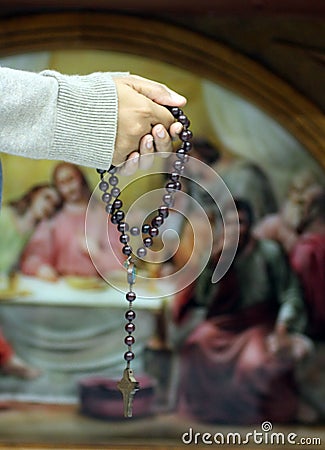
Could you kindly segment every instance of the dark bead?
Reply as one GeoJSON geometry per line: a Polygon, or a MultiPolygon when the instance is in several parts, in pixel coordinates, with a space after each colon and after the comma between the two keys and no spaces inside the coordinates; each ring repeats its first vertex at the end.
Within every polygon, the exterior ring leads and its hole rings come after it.
{"type": "Polygon", "coordinates": [[[162,216],[163,218],[167,218],[169,214],[169,210],[167,206],[166,206],[163,205],[158,208],[158,214],[162,216]]]}
{"type": "Polygon", "coordinates": [[[137,250],[137,256],[140,258],[144,257],[145,255],[146,257],[147,252],[145,248],[141,247],[137,250]]]}
{"type": "Polygon", "coordinates": [[[127,291],[126,298],[127,300],[131,302],[135,300],[136,299],[136,295],[135,292],[131,291],[129,291],[128,293],[127,291]]]}
{"type": "Polygon", "coordinates": [[[189,152],[192,148],[192,143],[188,141],[187,142],[183,142],[181,146],[181,148],[182,148],[187,152],[189,152]]]}
{"type": "Polygon", "coordinates": [[[180,108],[176,107],[172,107],[170,108],[169,108],[171,113],[172,113],[175,118],[178,118],[181,114],[182,116],[183,112],[180,108]]]}
{"type": "Polygon", "coordinates": [[[125,362],[126,361],[131,361],[133,360],[135,356],[133,352],[129,351],[127,351],[124,355],[125,362]]]}
{"type": "Polygon", "coordinates": [[[115,174],[117,172],[118,168],[112,165],[109,169],[108,172],[111,174],[115,174]]]}
{"type": "Polygon", "coordinates": [[[159,232],[158,228],[154,227],[152,227],[149,232],[150,236],[152,237],[156,237],[159,233],[159,232]]]}
{"type": "Polygon", "coordinates": [[[159,216],[154,217],[151,222],[152,226],[155,227],[159,228],[164,222],[164,218],[160,215],[157,215],[159,216]]]}
{"type": "Polygon", "coordinates": [[[189,120],[185,114],[180,114],[182,115],[179,115],[177,119],[184,127],[188,127],[190,125],[190,121],[189,120]]]}
{"type": "Polygon", "coordinates": [[[123,211],[121,210],[119,210],[114,214],[117,218],[118,222],[122,221],[124,219],[125,215],[123,211]]]}
{"type": "Polygon", "coordinates": [[[135,342],[135,338],[133,336],[129,335],[125,337],[124,342],[126,345],[130,346],[134,344],[135,342]]]}
{"type": "Polygon", "coordinates": [[[129,242],[130,238],[128,234],[122,234],[119,239],[121,243],[126,244],[129,242]]]}
{"type": "Polygon", "coordinates": [[[140,234],[140,229],[138,227],[134,226],[132,227],[131,227],[130,231],[131,235],[136,236],[140,234]]]}
{"type": "Polygon", "coordinates": [[[123,204],[122,200],[118,199],[116,199],[113,203],[114,210],[115,209],[120,209],[123,205],[123,204]]]}
{"type": "Polygon", "coordinates": [[[122,233],[124,233],[129,230],[129,225],[125,222],[120,222],[117,227],[118,231],[122,233]]]}
{"type": "Polygon", "coordinates": [[[180,177],[180,174],[176,172],[172,172],[169,176],[170,180],[174,181],[178,181],[180,177]]]}
{"type": "Polygon", "coordinates": [[[173,182],[168,182],[165,187],[167,191],[168,192],[170,193],[175,191],[176,187],[175,188],[175,183],[173,182]]]}
{"type": "Polygon", "coordinates": [[[114,187],[111,191],[111,195],[114,197],[118,197],[120,193],[120,189],[116,187],[114,187]]]}
{"type": "MultiPolygon", "coordinates": [[[[111,222],[116,225],[117,224],[119,223],[118,217],[117,217],[116,213],[112,215],[111,218],[111,222]]],[[[113,211],[113,208],[112,209],[113,211]]]]}
{"type": "Polygon", "coordinates": [[[131,310],[127,310],[129,311],[126,311],[125,316],[126,319],[130,321],[134,320],[136,318],[136,314],[135,311],[131,310]]]}
{"type": "Polygon", "coordinates": [[[178,173],[182,174],[185,168],[185,167],[182,161],[181,160],[178,160],[174,161],[173,165],[175,169],[178,173]]]}
{"type": "Polygon", "coordinates": [[[152,239],[151,237],[147,237],[143,239],[143,242],[146,247],[151,247],[153,243],[152,239]]]}
{"type": "Polygon", "coordinates": [[[108,203],[110,202],[111,198],[111,194],[110,194],[106,192],[104,194],[103,192],[102,198],[103,202],[108,203]]]}
{"type": "Polygon", "coordinates": [[[177,158],[181,160],[183,163],[188,161],[189,157],[186,151],[182,148],[181,148],[177,150],[176,153],[177,158]]]}
{"type": "Polygon", "coordinates": [[[101,181],[99,184],[99,189],[102,191],[106,191],[109,187],[108,183],[105,181],[101,181]]]}
{"type": "Polygon", "coordinates": [[[128,256],[132,254],[132,247],[128,245],[125,245],[122,249],[123,254],[127,255],[128,256]]]}
{"type": "Polygon", "coordinates": [[[191,130],[184,130],[179,134],[179,138],[183,141],[188,141],[192,138],[192,134],[191,130]]]}
{"type": "Polygon", "coordinates": [[[149,224],[144,224],[142,227],[142,233],[147,234],[145,233],[149,233],[150,229],[151,228],[149,224]]]}
{"type": "Polygon", "coordinates": [[[106,212],[109,214],[111,214],[113,210],[113,208],[111,204],[107,204],[105,208],[106,212]]]}
{"type": "Polygon", "coordinates": [[[177,190],[181,190],[182,186],[180,182],[178,181],[176,182],[175,183],[175,189],[177,190]]]}
{"type": "Polygon", "coordinates": [[[173,205],[173,200],[174,202],[173,196],[170,194],[165,194],[163,197],[163,201],[165,204],[165,205],[169,206],[173,205]]]}
{"type": "Polygon", "coordinates": [[[125,330],[129,333],[133,333],[135,330],[135,325],[131,322],[132,323],[127,323],[125,326],[125,330]]]}
{"type": "Polygon", "coordinates": [[[106,170],[102,169],[96,169],[97,173],[102,175],[106,173],[106,170]]]}
{"type": "Polygon", "coordinates": [[[109,179],[109,181],[108,179],[110,185],[112,186],[116,186],[117,185],[119,180],[118,179],[115,175],[112,175],[109,179]]]}

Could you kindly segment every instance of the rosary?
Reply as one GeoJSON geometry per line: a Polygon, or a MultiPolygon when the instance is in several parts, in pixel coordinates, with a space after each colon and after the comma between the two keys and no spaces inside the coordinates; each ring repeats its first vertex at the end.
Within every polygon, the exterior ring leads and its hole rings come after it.
{"type": "Polygon", "coordinates": [[[103,192],[102,199],[105,205],[105,209],[109,216],[111,221],[117,228],[120,233],[120,241],[123,245],[122,251],[126,258],[124,265],[126,269],[127,281],[129,289],[125,296],[128,303],[128,309],[125,314],[126,323],[125,328],[127,334],[124,340],[127,350],[124,354],[124,359],[126,363],[122,379],[118,382],[117,386],[123,397],[124,417],[132,417],[132,407],[134,395],[140,388],[139,384],[134,377],[131,367],[131,362],[135,356],[132,350],[132,345],[136,342],[132,333],[136,330],[133,322],[136,316],[133,306],[136,296],[133,288],[136,278],[136,259],[145,257],[147,253],[147,249],[153,245],[153,240],[159,233],[159,227],[162,225],[169,214],[169,208],[173,205],[175,192],[181,189],[180,177],[183,173],[185,168],[185,164],[189,159],[188,153],[191,149],[192,132],[188,129],[190,122],[182,110],[177,107],[167,107],[173,115],[175,119],[183,125],[183,129],[179,136],[182,142],[180,148],[176,150],[176,158],[172,165],[171,171],[168,176],[169,179],[165,186],[165,193],[162,199],[162,205],[158,208],[156,216],[152,219],[150,224],[147,223],[142,225],[141,232],[139,227],[134,226],[130,228],[128,224],[125,220],[125,214],[122,209],[123,203],[119,197],[120,193],[118,186],[117,167],[112,167],[108,170],[96,169],[100,176],[99,189],[103,192]],[[138,236],[142,232],[142,245],[136,250],[135,255],[132,248],[129,244],[130,236],[138,236]],[[108,182],[104,178],[105,174],[108,174],[108,182]]]}

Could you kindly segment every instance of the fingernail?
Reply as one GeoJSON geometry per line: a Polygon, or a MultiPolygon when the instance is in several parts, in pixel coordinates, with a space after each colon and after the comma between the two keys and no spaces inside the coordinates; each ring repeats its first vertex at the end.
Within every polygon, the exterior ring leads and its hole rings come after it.
{"type": "Polygon", "coordinates": [[[183,104],[184,106],[187,101],[187,99],[183,96],[178,94],[174,91],[168,89],[172,100],[178,105],[182,106],[183,104]]]}
{"type": "Polygon", "coordinates": [[[153,146],[153,138],[151,138],[153,137],[149,138],[146,140],[146,144],[145,145],[148,150],[151,150],[153,146]]]}
{"type": "Polygon", "coordinates": [[[165,131],[163,127],[158,127],[156,131],[157,131],[157,136],[160,138],[164,138],[166,135],[165,131]]]}
{"type": "Polygon", "coordinates": [[[177,122],[175,126],[175,132],[178,134],[182,131],[183,127],[183,125],[181,123],[177,122]]]}

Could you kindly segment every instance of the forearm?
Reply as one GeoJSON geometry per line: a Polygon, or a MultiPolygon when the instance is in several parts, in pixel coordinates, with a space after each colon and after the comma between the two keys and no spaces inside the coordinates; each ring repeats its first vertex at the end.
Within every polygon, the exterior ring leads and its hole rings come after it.
{"type": "Polygon", "coordinates": [[[1,151],[32,158],[62,160],[90,167],[106,168],[110,166],[116,138],[118,106],[116,88],[111,74],[105,73],[96,73],[85,76],[72,76],[62,75],[52,71],[46,71],[39,74],[14,70],[0,67],[0,94],[1,98],[0,115],[2,127],[0,138],[1,151]]]}

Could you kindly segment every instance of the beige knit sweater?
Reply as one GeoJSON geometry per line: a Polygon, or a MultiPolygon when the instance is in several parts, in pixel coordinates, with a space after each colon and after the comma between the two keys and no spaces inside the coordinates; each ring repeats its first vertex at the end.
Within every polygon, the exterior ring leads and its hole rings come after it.
{"type": "Polygon", "coordinates": [[[72,75],[74,76],[63,75],[54,71],[45,71],[38,74],[0,67],[0,152],[24,156],[28,158],[62,160],[90,167],[106,169],[110,166],[116,138],[118,101],[115,85],[112,77],[118,73],[95,73],[84,76],[72,75]]]}

